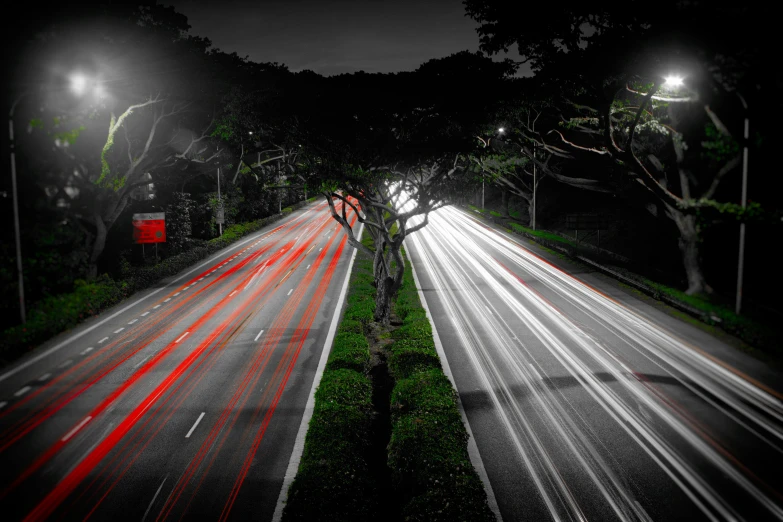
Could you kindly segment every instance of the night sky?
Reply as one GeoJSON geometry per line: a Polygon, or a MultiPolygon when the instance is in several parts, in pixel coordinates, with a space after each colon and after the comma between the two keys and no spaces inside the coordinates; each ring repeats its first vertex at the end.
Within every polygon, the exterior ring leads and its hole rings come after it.
{"type": "MultiPolygon", "coordinates": [[[[413,70],[428,59],[444,57],[462,50],[478,51],[479,38],[475,30],[477,24],[466,16],[462,0],[223,0],[218,2],[201,0],[162,0],[162,5],[171,5],[188,17],[192,34],[209,38],[214,46],[226,52],[234,52],[255,62],[277,62],[287,65],[292,72],[308,69],[326,76],[359,71],[387,73],[413,70]]],[[[514,51],[509,58],[520,59],[514,51]]],[[[523,69],[519,74],[529,74],[529,69],[523,69]]]]}

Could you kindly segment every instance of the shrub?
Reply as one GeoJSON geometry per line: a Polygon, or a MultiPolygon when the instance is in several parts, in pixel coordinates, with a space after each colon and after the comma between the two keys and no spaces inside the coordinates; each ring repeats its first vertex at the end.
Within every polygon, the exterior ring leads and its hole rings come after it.
{"type": "Polygon", "coordinates": [[[350,369],[365,374],[369,367],[370,358],[369,347],[368,343],[363,333],[352,333],[342,332],[336,334],[331,352],[325,369],[329,371],[340,369],[350,369]]]}
{"type": "Polygon", "coordinates": [[[432,339],[423,339],[419,340],[399,340],[391,345],[391,353],[388,359],[388,364],[390,372],[395,379],[404,379],[419,371],[433,369],[441,369],[441,363],[432,339]]]}

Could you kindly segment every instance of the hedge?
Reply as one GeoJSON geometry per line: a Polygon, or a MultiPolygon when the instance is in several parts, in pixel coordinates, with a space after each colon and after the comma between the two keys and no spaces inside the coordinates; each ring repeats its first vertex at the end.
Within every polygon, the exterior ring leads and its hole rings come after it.
{"type": "MultiPolygon", "coordinates": [[[[85,320],[113,306],[134,293],[149,287],[163,279],[174,275],[228,246],[242,237],[258,230],[282,218],[285,214],[277,214],[248,223],[231,225],[225,229],[222,236],[205,242],[201,245],[166,259],[154,266],[131,268],[124,274],[122,280],[116,281],[105,274],[91,282],[77,281],[72,292],[48,297],[37,304],[29,311],[27,323],[4,330],[0,342],[0,364],[8,364],[36,346],[59,334],[76,326],[85,320]]],[[[299,202],[288,209],[302,208],[307,202],[299,202]]]]}
{"type": "Polygon", "coordinates": [[[372,423],[374,415],[372,400],[372,384],[368,375],[370,359],[369,345],[365,335],[365,328],[373,318],[374,302],[372,298],[373,287],[364,285],[368,267],[371,275],[371,261],[360,254],[356,257],[350,279],[346,310],[337,331],[321,381],[315,394],[313,416],[309,422],[303,453],[297,473],[288,491],[288,497],[282,518],[286,522],[290,520],[321,520],[364,521],[376,518],[380,495],[375,478],[370,472],[367,458],[372,442],[372,423]]]}

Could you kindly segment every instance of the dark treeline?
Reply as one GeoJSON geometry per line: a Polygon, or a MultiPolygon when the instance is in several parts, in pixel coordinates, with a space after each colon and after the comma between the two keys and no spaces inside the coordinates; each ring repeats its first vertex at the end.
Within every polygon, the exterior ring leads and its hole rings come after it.
{"type": "MultiPolygon", "coordinates": [[[[622,208],[650,237],[630,237],[641,245],[659,244],[672,264],[672,277],[691,293],[731,292],[730,275],[736,268],[737,222],[749,219],[748,294],[763,300],[762,274],[775,267],[767,260],[779,236],[779,182],[773,168],[780,73],[762,60],[766,36],[746,45],[739,33],[766,20],[762,11],[711,8],[698,2],[663,6],[626,2],[622,8],[576,4],[541,6],[522,24],[508,2],[466,1],[467,13],[481,23],[481,46],[488,54],[515,45],[532,60],[535,78],[514,78],[517,64],[466,51],[426,62],[415,71],[392,74],[347,74],[326,78],[311,71],[292,72],[279,63],[259,63],[215,49],[207,38],[191,36],[186,16],[152,2],[115,3],[96,7],[37,13],[5,36],[14,50],[4,94],[7,108],[13,107],[27,306],[49,295],[69,292],[77,280],[94,278],[103,273],[119,278],[123,264],[154,263],[148,246],[146,261],[131,239],[131,214],[139,212],[167,211],[168,241],[158,249],[162,257],[177,254],[216,236],[217,172],[227,225],[260,219],[314,194],[359,198],[376,249],[371,249],[379,292],[378,319],[388,319],[388,300],[402,281],[399,246],[406,235],[415,231],[414,217],[478,192],[482,178],[529,215],[534,165],[541,180],[538,225],[545,225],[572,210],[622,208]],[[751,109],[749,211],[739,208],[744,112],[738,92],[751,109]],[[685,85],[672,89],[661,82],[671,74],[682,76],[685,85]],[[405,194],[415,202],[415,211],[405,206],[405,194]],[[77,72],[85,83],[72,83],[77,72]]],[[[1,328],[17,324],[15,252],[12,224],[10,174],[3,173],[0,190],[4,191],[0,284],[5,296],[1,328]]],[[[335,214],[350,236],[348,224],[335,214]]]]}

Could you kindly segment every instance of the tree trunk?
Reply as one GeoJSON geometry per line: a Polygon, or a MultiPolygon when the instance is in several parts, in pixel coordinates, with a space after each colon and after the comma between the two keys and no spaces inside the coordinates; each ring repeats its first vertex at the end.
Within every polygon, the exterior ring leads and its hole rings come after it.
{"type": "Polygon", "coordinates": [[[104,250],[107,236],[107,228],[101,216],[97,214],[94,216],[94,220],[96,227],[96,236],[93,245],[92,252],[90,257],[87,275],[88,280],[94,280],[97,276],[97,262],[103,251],[104,250]]]}
{"type": "Polygon", "coordinates": [[[394,278],[386,276],[380,279],[376,278],[376,307],[374,315],[374,320],[379,323],[385,326],[388,326],[390,322],[391,306],[391,300],[393,296],[394,278]]]}
{"type": "Polygon", "coordinates": [[[679,243],[683,264],[686,274],[688,286],[685,294],[692,295],[702,293],[711,293],[712,290],[706,282],[703,273],[699,249],[699,232],[695,216],[691,215],[685,215],[680,212],[669,208],[668,212],[674,221],[678,228],[680,233],[679,243]]]}

